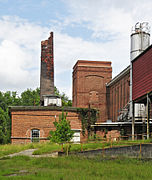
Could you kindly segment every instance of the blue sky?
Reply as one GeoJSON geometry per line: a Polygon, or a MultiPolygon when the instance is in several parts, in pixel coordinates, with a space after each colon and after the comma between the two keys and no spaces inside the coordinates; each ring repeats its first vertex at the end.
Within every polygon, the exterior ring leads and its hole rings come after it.
{"type": "Polygon", "coordinates": [[[19,93],[29,88],[35,89],[34,88],[39,87],[40,71],[40,47],[41,41],[47,39],[49,36],[49,32],[54,31],[55,71],[55,84],[60,91],[66,93],[71,99],[72,93],[72,69],[77,60],[103,60],[112,61],[113,73],[113,77],[130,64],[130,39],[131,27],[137,22],[143,22],[145,21],[152,25],[152,12],[151,10],[152,4],[151,0],[137,0],[131,1],[113,0],[0,0],[0,91],[4,91],[8,90],[15,91],[19,93]]]}

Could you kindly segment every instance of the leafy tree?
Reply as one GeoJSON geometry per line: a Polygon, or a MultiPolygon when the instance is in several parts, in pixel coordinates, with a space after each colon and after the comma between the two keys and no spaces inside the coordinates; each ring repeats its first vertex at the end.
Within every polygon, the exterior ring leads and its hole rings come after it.
{"type": "Polygon", "coordinates": [[[7,110],[8,106],[16,106],[21,104],[20,98],[17,96],[17,92],[12,92],[8,91],[4,93],[2,92],[0,92],[0,106],[5,112],[7,110]]]}
{"type": "Polygon", "coordinates": [[[35,90],[27,89],[27,90],[21,93],[21,105],[24,106],[38,106],[40,103],[40,88],[38,88],[35,90]]]}
{"type": "Polygon", "coordinates": [[[0,144],[10,143],[11,127],[11,120],[9,114],[8,107],[11,106],[27,106],[39,105],[39,101],[40,97],[39,98],[40,91],[38,87],[36,90],[34,90],[28,89],[21,94],[21,96],[20,98],[17,94],[17,92],[12,92],[8,91],[4,93],[2,92],[0,92],[0,144]]]}
{"type": "Polygon", "coordinates": [[[10,118],[8,114],[8,110],[5,112],[1,107],[0,109],[0,144],[4,144],[9,142],[10,138],[9,139],[10,135],[10,118]]]}
{"type": "MultiPolygon", "coordinates": [[[[61,112],[63,113],[59,116],[59,120],[58,123],[55,119],[54,125],[56,129],[55,131],[50,131],[50,136],[51,134],[50,140],[53,142],[60,144],[62,144],[62,150],[63,148],[63,143],[65,143],[70,142],[70,141],[73,137],[74,131],[71,130],[70,121],[69,122],[66,118],[67,116],[67,112],[65,116],[64,111],[61,112]]],[[[65,147],[65,149],[68,157],[68,154],[70,147],[68,143],[65,147]]]]}
{"type": "Polygon", "coordinates": [[[52,142],[59,143],[63,143],[68,142],[72,139],[74,132],[71,130],[70,121],[69,121],[65,118],[67,118],[67,112],[65,115],[63,110],[62,113],[59,117],[59,121],[57,122],[55,119],[54,125],[56,129],[55,131],[50,131],[51,136],[50,139],[52,142]]]}

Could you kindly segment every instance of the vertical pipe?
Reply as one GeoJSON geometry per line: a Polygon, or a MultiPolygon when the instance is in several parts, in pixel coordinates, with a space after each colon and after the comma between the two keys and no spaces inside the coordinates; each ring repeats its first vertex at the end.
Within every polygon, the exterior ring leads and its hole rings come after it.
{"type": "Polygon", "coordinates": [[[149,97],[147,93],[147,139],[149,139],[149,97]]]}
{"type": "Polygon", "coordinates": [[[109,105],[111,109],[110,112],[111,112],[111,116],[110,117],[112,120],[113,122],[113,117],[112,119],[113,115],[113,90],[112,88],[111,98],[112,100],[111,105],[112,103],[111,107],[109,103],[109,105]]]}
{"type": "Polygon", "coordinates": [[[132,101],[132,140],[136,139],[135,138],[135,128],[134,125],[135,127],[135,123],[134,110],[134,103],[132,101]]]}

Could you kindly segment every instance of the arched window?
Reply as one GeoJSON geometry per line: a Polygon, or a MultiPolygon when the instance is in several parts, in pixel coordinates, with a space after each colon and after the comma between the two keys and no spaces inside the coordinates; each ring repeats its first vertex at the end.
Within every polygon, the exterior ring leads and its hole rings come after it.
{"type": "Polygon", "coordinates": [[[32,129],[31,132],[31,141],[34,142],[39,142],[40,135],[40,131],[37,129],[32,129]]]}

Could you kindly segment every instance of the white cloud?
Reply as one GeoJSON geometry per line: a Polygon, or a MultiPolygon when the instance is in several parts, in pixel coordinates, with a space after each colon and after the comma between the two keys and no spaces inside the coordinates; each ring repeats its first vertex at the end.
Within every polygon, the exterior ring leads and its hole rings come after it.
{"type": "Polygon", "coordinates": [[[13,90],[21,92],[27,88],[34,88],[39,86],[39,76],[40,54],[40,42],[44,37],[44,36],[48,35],[48,29],[31,23],[23,19],[21,19],[17,17],[12,17],[6,16],[0,19],[0,28],[1,26],[0,34],[0,90],[13,90]]]}

